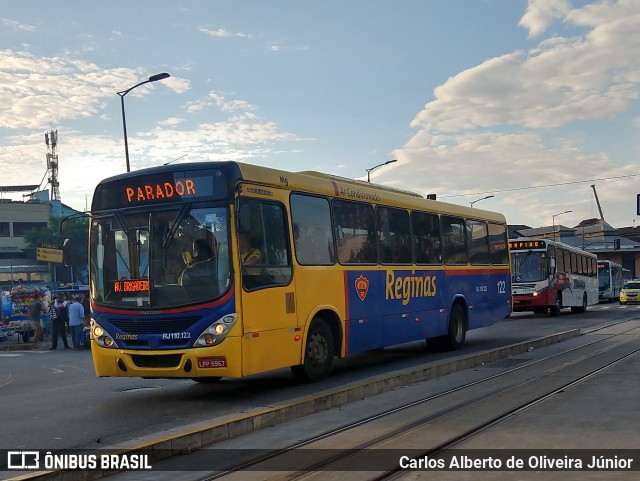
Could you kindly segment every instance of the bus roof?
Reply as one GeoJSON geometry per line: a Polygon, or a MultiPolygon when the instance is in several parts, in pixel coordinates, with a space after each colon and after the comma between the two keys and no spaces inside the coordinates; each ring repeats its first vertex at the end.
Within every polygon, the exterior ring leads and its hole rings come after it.
{"type": "Polygon", "coordinates": [[[550,239],[540,238],[535,238],[520,237],[509,240],[510,250],[526,250],[545,249],[549,246],[553,246],[573,252],[583,254],[594,258],[598,257],[594,253],[580,249],[581,248],[550,239]],[[538,247],[534,247],[533,244],[540,244],[538,247]],[[517,245],[519,244],[524,244],[521,246],[517,245]]]}
{"type": "Polygon", "coordinates": [[[443,214],[459,215],[471,218],[488,220],[500,223],[507,223],[504,215],[496,212],[428,199],[414,192],[313,171],[297,172],[289,172],[251,164],[232,161],[204,162],[157,166],[110,177],[101,181],[96,188],[96,193],[107,188],[110,183],[122,185],[127,180],[142,182],[146,176],[152,177],[159,174],[168,175],[174,172],[205,171],[209,169],[219,169],[227,179],[229,193],[237,183],[246,182],[278,188],[321,195],[348,200],[361,201],[398,207],[435,212],[443,214]]]}

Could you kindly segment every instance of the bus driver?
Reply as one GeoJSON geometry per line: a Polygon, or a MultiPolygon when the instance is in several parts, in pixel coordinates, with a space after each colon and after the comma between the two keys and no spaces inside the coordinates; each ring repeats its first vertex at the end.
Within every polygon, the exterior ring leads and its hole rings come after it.
{"type": "Polygon", "coordinates": [[[180,284],[184,286],[203,284],[207,285],[217,283],[217,274],[215,268],[214,260],[215,254],[213,249],[209,243],[204,239],[196,239],[193,244],[193,250],[194,256],[190,263],[184,270],[181,275],[181,280],[180,284]]]}

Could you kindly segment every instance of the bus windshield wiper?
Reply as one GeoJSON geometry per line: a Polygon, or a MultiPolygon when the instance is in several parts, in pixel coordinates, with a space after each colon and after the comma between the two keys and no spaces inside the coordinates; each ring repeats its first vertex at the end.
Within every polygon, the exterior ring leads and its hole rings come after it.
{"type": "Polygon", "coordinates": [[[177,230],[179,225],[184,218],[191,209],[191,203],[187,203],[189,204],[185,204],[181,207],[172,223],[170,228],[165,237],[162,247],[164,249],[166,248],[177,230]]]}

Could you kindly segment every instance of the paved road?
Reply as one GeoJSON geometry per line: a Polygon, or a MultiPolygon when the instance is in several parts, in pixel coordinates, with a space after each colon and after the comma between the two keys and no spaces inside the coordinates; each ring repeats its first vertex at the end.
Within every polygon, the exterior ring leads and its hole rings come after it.
{"type": "Polygon", "coordinates": [[[4,413],[0,435],[0,449],[55,449],[85,447],[105,447],[127,441],[133,437],[150,436],[194,423],[211,421],[218,418],[280,403],[292,398],[346,385],[354,381],[395,370],[498,347],[570,329],[588,329],[616,320],[640,315],[640,307],[603,304],[592,308],[585,314],[562,313],[559,317],[535,316],[521,312],[493,326],[469,332],[466,347],[457,353],[429,353],[422,341],[374,352],[361,354],[337,362],[330,378],[316,384],[298,384],[287,369],[239,380],[227,380],[215,385],[201,385],[188,380],[153,380],[118,378],[97,379],[94,374],[89,351],[0,351],[0,385],[4,413]]]}

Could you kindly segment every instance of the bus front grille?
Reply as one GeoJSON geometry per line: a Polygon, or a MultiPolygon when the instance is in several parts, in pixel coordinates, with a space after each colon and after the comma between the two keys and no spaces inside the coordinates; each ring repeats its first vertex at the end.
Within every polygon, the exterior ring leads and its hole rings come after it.
{"type": "Polygon", "coordinates": [[[137,367],[144,368],[174,368],[179,366],[181,361],[182,355],[180,354],[169,354],[165,355],[131,355],[132,360],[137,367]]]}
{"type": "Polygon", "coordinates": [[[123,332],[129,334],[148,334],[171,333],[175,333],[188,331],[190,327],[201,319],[200,317],[187,317],[185,318],[179,318],[159,319],[155,318],[127,319],[113,319],[109,321],[117,328],[123,332]]]}

